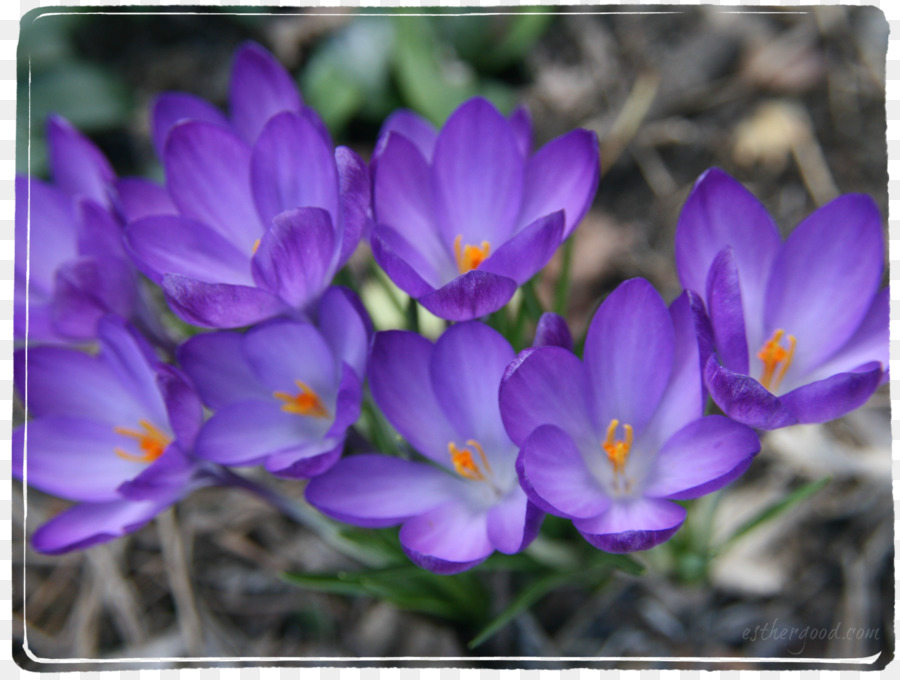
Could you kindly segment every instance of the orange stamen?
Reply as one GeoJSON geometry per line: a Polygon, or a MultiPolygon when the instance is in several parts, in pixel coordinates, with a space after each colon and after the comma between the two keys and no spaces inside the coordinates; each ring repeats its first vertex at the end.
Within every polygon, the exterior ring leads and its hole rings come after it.
{"type": "Polygon", "coordinates": [[[624,425],[625,437],[624,441],[614,439],[619,423],[618,419],[612,419],[608,427],[605,440],[602,446],[613,466],[614,472],[618,475],[624,473],[624,468],[633,443],[633,428],[627,424],[624,425]]]}
{"type": "Polygon", "coordinates": [[[483,241],[480,247],[473,245],[466,245],[463,249],[462,244],[462,235],[458,235],[454,241],[454,251],[456,263],[460,274],[462,274],[479,267],[485,259],[489,258],[490,250],[490,243],[487,241],[483,241]]]}
{"type": "Polygon", "coordinates": [[[788,335],[788,348],[781,347],[780,341],[786,331],[778,328],[764,345],[757,355],[763,364],[763,370],[759,381],[768,391],[777,390],[785,375],[793,359],[797,339],[792,335],[788,335]]]}
{"type": "Polygon", "coordinates": [[[294,380],[300,391],[295,395],[280,391],[273,392],[276,398],[285,402],[282,408],[283,411],[300,415],[319,418],[326,418],[330,416],[328,411],[317,394],[303,382],[299,380],[294,380]]]}
{"type": "Polygon", "coordinates": [[[476,481],[485,481],[486,477],[484,473],[475,461],[470,447],[474,448],[477,452],[480,458],[485,471],[490,475],[492,471],[484,451],[481,445],[476,441],[471,439],[466,441],[466,447],[461,449],[453,442],[448,443],[448,448],[455,471],[464,478],[476,481]]]}
{"type": "Polygon", "coordinates": [[[171,438],[147,420],[141,419],[138,424],[143,430],[135,430],[119,427],[114,427],[114,432],[118,434],[136,439],[139,447],[143,453],[139,455],[131,454],[118,447],[114,449],[116,455],[127,460],[144,463],[153,462],[161,456],[170,442],[171,438]]]}
{"type": "Polygon", "coordinates": [[[254,256],[259,247],[261,240],[262,239],[256,239],[253,245],[252,249],[252,253],[254,256]]]}

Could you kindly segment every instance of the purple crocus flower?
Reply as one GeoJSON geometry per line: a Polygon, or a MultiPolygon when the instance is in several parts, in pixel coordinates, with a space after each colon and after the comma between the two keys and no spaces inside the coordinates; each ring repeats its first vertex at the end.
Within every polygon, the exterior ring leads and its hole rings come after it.
{"type": "Polygon", "coordinates": [[[684,293],[668,310],[659,294],[644,279],[631,279],[614,290],[595,313],[586,337],[583,362],[563,347],[547,346],[525,350],[507,372],[500,391],[500,407],[508,434],[522,448],[517,463],[519,479],[529,498],[547,512],[568,518],[591,544],[608,552],[619,553],[647,549],[670,538],[684,521],[686,509],[672,501],[695,498],[715,490],[741,475],[761,446],[753,429],[720,416],[702,416],[704,405],[695,315],[689,293],[684,293]]]}
{"type": "Polygon", "coordinates": [[[574,230],[592,201],[600,178],[597,135],[587,130],[576,130],[552,141],[531,156],[531,124],[525,109],[519,109],[507,120],[485,99],[475,98],[463,104],[452,114],[439,133],[420,117],[405,110],[393,114],[383,126],[373,160],[375,225],[370,237],[376,261],[399,287],[440,318],[459,321],[477,318],[503,307],[517,289],[545,265],[562,241],[574,230]]]}
{"type": "Polygon", "coordinates": [[[200,326],[222,328],[242,327],[282,314],[313,315],[320,296],[355,249],[368,217],[370,198],[368,171],[359,156],[343,146],[334,150],[327,132],[315,112],[301,104],[300,97],[286,71],[261,48],[251,44],[238,51],[232,75],[230,122],[212,106],[190,95],[167,94],[161,97],[154,110],[154,139],[163,161],[171,208],[146,185],[128,195],[142,216],[129,223],[126,236],[129,249],[140,269],[163,289],[171,308],[185,321],[200,326]]]}
{"type": "Polygon", "coordinates": [[[884,265],[884,239],[879,211],[869,196],[848,193],[833,200],[799,223],[784,243],[769,213],[744,187],[720,169],[711,169],[701,176],[683,207],[676,234],[676,259],[682,286],[703,296],[709,313],[717,353],[706,360],[704,374],[711,396],[729,417],[757,428],[772,429],[798,423],[822,422],[841,416],[863,404],[887,376],[889,309],[888,289],[880,289],[884,265]]]}
{"type": "Polygon", "coordinates": [[[521,550],[535,537],[543,514],[528,501],[516,478],[515,461],[518,450],[503,429],[497,398],[500,380],[514,353],[507,341],[494,330],[475,321],[452,326],[435,343],[405,330],[376,333],[370,365],[370,383],[374,399],[386,417],[411,446],[429,460],[428,464],[377,454],[354,455],[340,460],[329,472],[310,481],[306,491],[307,500],[326,515],[363,527],[385,527],[402,523],[399,540],[408,556],[419,566],[440,573],[458,573],[484,560],[495,550],[510,554],[521,550]]]}
{"type": "Polygon", "coordinates": [[[277,319],[255,326],[244,334],[224,331],[194,336],[179,347],[178,358],[186,373],[192,378],[203,401],[214,412],[198,436],[194,450],[197,457],[228,466],[264,465],[269,472],[286,477],[311,477],[329,468],[341,454],[347,428],[358,419],[362,397],[362,387],[371,331],[367,317],[353,293],[334,286],[322,298],[317,327],[301,320],[277,319]]]}
{"type": "Polygon", "coordinates": [[[27,483],[34,488],[79,503],[38,528],[31,541],[40,552],[59,553],[82,548],[117,538],[146,524],[151,518],[205,481],[189,452],[202,420],[202,405],[178,370],[160,363],[146,341],[121,320],[109,315],[98,322],[99,356],[93,356],[68,348],[46,346],[21,349],[15,353],[17,391],[24,398],[30,420],[13,432],[13,475],[23,480],[27,455],[27,483]]]}

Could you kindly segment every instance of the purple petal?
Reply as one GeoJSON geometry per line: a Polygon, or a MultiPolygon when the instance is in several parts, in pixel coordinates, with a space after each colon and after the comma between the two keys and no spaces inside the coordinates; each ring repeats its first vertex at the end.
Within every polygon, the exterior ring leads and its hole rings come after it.
{"type": "Polygon", "coordinates": [[[523,158],[528,158],[531,153],[532,143],[532,124],[530,112],[525,106],[518,106],[509,117],[509,122],[515,136],[519,150],[523,158]]]}
{"type": "Polygon", "coordinates": [[[557,347],[548,346],[522,352],[508,369],[500,388],[500,410],[507,433],[517,445],[522,446],[529,435],[538,427],[545,424],[555,425],[579,442],[588,442],[592,440],[595,428],[591,417],[594,411],[590,388],[584,366],[570,351],[557,347]]]}
{"type": "Polygon", "coordinates": [[[128,222],[152,215],[167,214],[177,214],[177,209],[165,188],[148,180],[134,177],[135,178],[123,178],[116,183],[117,207],[128,222]]]}
{"type": "Polygon", "coordinates": [[[668,440],[659,452],[645,482],[643,495],[652,498],[668,498],[678,500],[696,498],[716,490],[731,482],[747,468],[760,447],[759,439],[751,428],[734,422],[722,416],[712,415],[695,420],[680,430],[668,440]]]}
{"type": "Polygon", "coordinates": [[[465,570],[487,558],[494,551],[488,535],[486,513],[459,501],[449,501],[405,522],[400,530],[400,541],[409,558],[418,565],[433,572],[447,574],[465,570]]]}
{"type": "Polygon", "coordinates": [[[92,199],[80,199],[76,205],[78,244],[78,250],[81,255],[112,255],[127,260],[127,255],[124,248],[122,222],[109,211],[92,199]]]}
{"type": "Polygon", "coordinates": [[[412,297],[417,299],[435,290],[435,286],[440,286],[441,279],[432,265],[397,232],[389,226],[376,224],[370,237],[373,255],[377,263],[397,286],[412,297]]]}
{"type": "Polygon", "coordinates": [[[537,219],[519,232],[490,255],[480,266],[480,270],[511,278],[521,285],[526,282],[547,264],[558,248],[562,238],[564,222],[564,215],[559,211],[537,219]]]}
{"type": "Polygon", "coordinates": [[[16,339],[26,340],[31,343],[37,342],[58,343],[66,343],[72,341],[58,333],[53,322],[53,309],[51,304],[40,304],[36,302],[33,295],[29,303],[27,313],[23,292],[20,297],[18,286],[19,282],[17,278],[17,298],[14,303],[14,335],[16,339]]]}
{"type": "Polygon", "coordinates": [[[206,223],[230,241],[242,252],[251,254],[256,240],[262,236],[263,227],[258,218],[251,191],[250,174],[250,148],[229,130],[211,124],[200,122],[184,122],[171,130],[165,149],[164,158],[168,190],[173,201],[184,215],[206,223]]]}
{"type": "Polygon", "coordinates": [[[383,527],[396,525],[411,517],[421,514],[451,499],[459,483],[453,477],[433,466],[375,454],[347,456],[326,473],[311,480],[306,488],[306,500],[324,514],[344,522],[365,527],[383,527]]]}
{"type": "Polygon", "coordinates": [[[544,146],[527,161],[524,178],[523,204],[517,220],[520,229],[541,217],[560,210],[565,212],[563,238],[571,234],[589,208],[594,198],[600,178],[599,143],[595,132],[579,129],[551,141],[544,146]]]}
{"type": "Polygon", "coordinates": [[[300,208],[320,208],[328,212],[333,224],[339,224],[340,211],[338,200],[338,174],[333,152],[314,126],[304,117],[286,110],[268,121],[253,148],[251,163],[251,177],[253,194],[260,219],[266,225],[285,210],[300,208]]]}
{"type": "Polygon", "coordinates": [[[180,345],[177,350],[178,361],[193,382],[204,402],[213,410],[217,410],[230,403],[271,397],[271,391],[261,383],[247,362],[242,352],[243,334],[231,332],[213,332],[193,336],[180,345]]]}
{"type": "Polygon", "coordinates": [[[326,437],[325,439],[275,454],[267,458],[265,462],[265,467],[268,472],[277,476],[290,479],[305,479],[315,477],[329,470],[340,458],[344,445],[344,437],[336,438],[326,437]]]}
{"type": "Polygon", "coordinates": [[[161,284],[171,309],[184,321],[201,327],[224,328],[235,328],[250,325],[274,316],[285,311],[285,303],[278,298],[263,290],[240,285],[213,284],[195,280],[179,274],[166,274],[161,284]]]}
{"type": "Polygon", "coordinates": [[[726,247],[720,252],[711,265],[706,289],[706,299],[708,304],[709,316],[715,339],[715,347],[723,365],[736,372],[745,374],[749,373],[748,330],[751,331],[752,344],[756,346],[761,340],[761,329],[759,321],[747,324],[751,327],[745,331],[745,320],[741,297],[741,291],[735,256],[732,248],[726,247]]]}
{"type": "Polygon", "coordinates": [[[154,147],[158,157],[163,157],[167,139],[170,132],[178,123],[192,120],[215,124],[225,128],[229,128],[229,123],[223,114],[215,107],[205,100],[187,93],[173,92],[167,92],[157,97],[152,107],[151,118],[152,135],[154,147]]]}
{"type": "Polygon", "coordinates": [[[376,332],[370,359],[369,372],[370,386],[374,400],[388,420],[414,449],[442,465],[449,466],[448,444],[459,439],[458,434],[448,421],[435,396],[430,377],[430,367],[434,346],[426,339],[413,333],[402,331],[376,332]]]}
{"type": "Polygon", "coordinates": [[[573,352],[574,344],[568,325],[563,317],[557,314],[550,312],[545,312],[540,318],[535,332],[535,336],[533,344],[534,347],[549,346],[555,346],[573,352]]]}
{"type": "Polygon", "coordinates": [[[595,518],[574,521],[575,526],[592,545],[606,552],[615,553],[626,553],[638,550],[646,550],[667,540],[679,529],[687,514],[684,508],[669,501],[657,499],[630,499],[614,503],[607,512],[595,518]]]}
{"type": "Polygon", "coordinates": [[[49,160],[55,184],[72,197],[81,196],[90,198],[105,206],[110,207],[109,187],[116,177],[108,161],[96,146],[64,119],[58,116],[51,116],[47,124],[47,138],[49,150],[49,160]]]}
{"type": "Polygon", "coordinates": [[[363,379],[366,373],[366,365],[372,333],[367,314],[355,293],[348,289],[335,286],[326,290],[320,301],[318,319],[318,327],[335,357],[351,365],[359,378],[363,379]]]}
{"type": "Polygon", "coordinates": [[[471,270],[459,276],[440,288],[421,296],[418,301],[436,316],[452,321],[464,321],[478,318],[498,310],[510,300],[515,292],[517,285],[513,279],[479,270],[471,270]]]}
{"type": "Polygon", "coordinates": [[[132,480],[124,482],[118,489],[120,495],[133,501],[150,501],[183,495],[188,491],[210,483],[203,476],[197,475],[198,461],[184,452],[177,443],[168,446],[162,456],[148,466],[132,480]]]}
{"type": "Polygon", "coordinates": [[[262,238],[252,260],[253,275],[258,284],[278,296],[293,308],[302,309],[314,301],[330,283],[334,271],[332,266],[335,252],[335,237],[334,228],[329,213],[319,208],[299,208],[286,211],[278,215],[262,238]]]}
{"type": "Polygon", "coordinates": [[[126,228],[125,235],[127,246],[138,268],[154,282],[161,285],[166,274],[177,274],[208,283],[222,283],[252,285],[253,281],[250,270],[250,252],[241,252],[234,244],[205,224],[179,215],[158,215],[143,218],[129,224],[126,228]]]}
{"type": "Polygon", "coordinates": [[[613,418],[632,426],[636,435],[643,429],[654,412],[668,383],[672,369],[674,346],[674,334],[672,322],[665,304],[657,291],[644,279],[632,279],[623,283],[611,293],[596,312],[587,334],[584,351],[584,362],[596,400],[596,409],[599,425],[604,428],[613,418]]]}
{"type": "Polygon", "coordinates": [[[47,293],[51,291],[56,269],[66,261],[78,256],[76,217],[73,201],[59,190],[38,180],[18,176],[16,183],[15,248],[16,270],[24,277],[26,265],[29,269],[30,285],[47,293]]]}
{"type": "Polygon", "coordinates": [[[610,507],[611,501],[601,485],[589,469],[572,438],[556,426],[544,425],[532,432],[523,445],[519,469],[520,477],[524,479],[535,494],[557,514],[570,518],[589,518],[604,512],[610,507]]]}
{"type": "Polygon", "coordinates": [[[372,223],[371,214],[372,195],[368,169],[362,159],[350,149],[342,146],[335,150],[335,161],[339,179],[340,201],[342,217],[341,222],[342,230],[340,251],[336,266],[340,267],[344,265],[356,249],[361,238],[370,232],[372,223]]]}
{"type": "Polygon", "coordinates": [[[489,540],[495,549],[507,554],[514,554],[523,549],[534,536],[529,534],[536,533],[530,523],[542,520],[542,513],[535,513],[525,494],[520,487],[516,487],[503,499],[489,510],[487,516],[487,527],[489,540]]]}
{"type": "Polygon", "coordinates": [[[276,114],[283,111],[299,111],[302,105],[300,94],[290,75],[272,55],[256,43],[246,43],[236,55],[232,70],[229,98],[230,112],[235,129],[250,145],[254,142],[269,119],[276,114]]]}
{"type": "Polygon", "coordinates": [[[507,240],[513,231],[523,196],[524,163],[509,122],[486,99],[474,98],[462,105],[451,115],[439,135],[434,152],[432,186],[434,192],[435,210],[445,243],[449,245],[460,235],[464,244],[480,244],[483,240],[495,245],[507,240]]]}
{"type": "Polygon", "coordinates": [[[867,313],[870,302],[879,288],[884,264],[884,238],[879,211],[870,197],[858,194],[847,194],[832,201],[805,219],[791,234],[773,265],[766,294],[765,330],[770,333],[779,328],[796,337],[796,348],[790,372],[802,375],[831,355],[851,337],[867,313]]]}
{"type": "Polygon", "coordinates": [[[684,206],[678,222],[675,241],[676,263],[682,287],[702,294],[706,289],[707,275],[714,259],[723,248],[730,246],[734,249],[746,319],[761,319],[762,315],[766,281],[773,261],[781,245],[781,237],[771,217],[759,201],[737,181],[718,168],[712,168],[700,176],[684,206]]]}
{"type": "Polygon", "coordinates": [[[397,138],[398,134],[414,145],[426,163],[430,163],[433,155],[438,134],[434,127],[428,121],[411,111],[404,109],[398,109],[388,116],[379,132],[378,141],[374,155],[380,163],[385,144],[392,138],[397,138]]]}
{"type": "Polygon", "coordinates": [[[54,324],[59,332],[71,338],[92,339],[96,337],[97,322],[109,312],[124,317],[130,316],[138,301],[137,281],[133,270],[126,261],[118,258],[97,256],[81,258],[67,263],[58,269],[56,277],[56,292],[53,303],[54,324]]]}
{"type": "Polygon", "coordinates": [[[157,370],[157,386],[164,401],[169,423],[177,441],[189,451],[203,421],[203,406],[197,394],[182,373],[177,368],[167,365],[160,365],[157,370]]]}
{"type": "Polygon", "coordinates": [[[781,403],[800,423],[821,423],[844,415],[857,408],[867,401],[880,384],[884,366],[878,362],[871,362],[858,367],[855,371],[838,374],[798,388],[780,397],[781,403]]]}
{"type": "Polygon", "coordinates": [[[798,421],[785,406],[779,398],[773,395],[757,381],[749,376],[737,374],[720,365],[714,356],[709,356],[704,372],[705,382],[715,403],[732,419],[758,429],[769,430],[794,424],[798,421]]]}

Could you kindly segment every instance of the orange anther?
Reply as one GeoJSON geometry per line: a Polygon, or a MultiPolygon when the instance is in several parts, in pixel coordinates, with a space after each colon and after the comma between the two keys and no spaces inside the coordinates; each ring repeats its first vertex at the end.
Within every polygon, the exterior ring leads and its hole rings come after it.
{"type": "Polygon", "coordinates": [[[476,441],[471,439],[466,442],[467,446],[461,449],[453,442],[448,443],[448,448],[455,471],[464,478],[476,481],[482,481],[486,480],[486,475],[475,461],[471,447],[477,451],[485,471],[490,475],[492,471],[482,446],[476,441]]]}
{"type": "Polygon", "coordinates": [[[487,241],[483,241],[480,247],[473,245],[466,245],[463,249],[462,244],[462,235],[458,235],[454,241],[454,251],[456,263],[460,274],[462,274],[479,267],[485,259],[487,259],[490,253],[490,243],[487,241]]]}
{"type": "Polygon", "coordinates": [[[294,414],[318,418],[326,418],[330,416],[328,411],[315,391],[310,388],[300,380],[294,380],[300,391],[295,395],[280,391],[273,392],[276,398],[285,402],[282,408],[283,411],[294,414]]]}
{"type": "Polygon", "coordinates": [[[135,430],[119,427],[114,427],[114,432],[137,440],[139,448],[144,452],[140,455],[131,454],[118,447],[114,449],[116,455],[127,460],[144,463],[153,462],[161,456],[170,442],[171,438],[147,420],[142,419],[138,422],[142,430],[135,430]]]}
{"type": "Polygon", "coordinates": [[[608,427],[605,440],[602,446],[613,466],[614,472],[618,475],[623,473],[625,465],[633,443],[633,428],[627,424],[623,426],[625,433],[625,437],[624,441],[614,439],[619,423],[618,419],[612,419],[608,427]]]}
{"type": "Polygon", "coordinates": [[[777,329],[758,353],[757,356],[763,364],[763,370],[759,382],[768,390],[776,390],[782,381],[793,359],[797,339],[792,335],[788,335],[788,348],[781,347],[780,341],[786,332],[782,329],[777,329]]]}

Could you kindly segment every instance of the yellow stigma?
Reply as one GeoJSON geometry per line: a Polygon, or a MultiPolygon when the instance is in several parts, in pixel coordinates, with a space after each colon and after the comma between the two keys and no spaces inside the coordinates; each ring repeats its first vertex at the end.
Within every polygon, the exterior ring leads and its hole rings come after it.
{"type": "Polygon", "coordinates": [[[261,239],[256,239],[253,245],[252,250],[252,255],[255,255],[259,247],[261,239]]]}
{"type": "Polygon", "coordinates": [[[141,419],[138,424],[142,430],[135,430],[119,427],[113,427],[115,433],[138,440],[139,447],[143,453],[139,455],[131,454],[118,447],[114,449],[116,455],[127,460],[143,463],[150,463],[158,459],[164,452],[172,439],[147,420],[141,419]]]}
{"type": "Polygon", "coordinates": [[[778,328],[764,345],[757,355],[763,364],[763,369],[760,381],[764,388],[771,391],[777,390],[785,375],[793,359],[797,339],[792,335],[788,335],[788,348],[781,347],[780,341],[786,331],[778,328]]]}
{"type": "Polygon", "coordinates": [[[295,395],[280,391],[273,392],[276,398],[286,403],[281,407],[283,411],[290,413],[317,418],[325,418],[329,417],[329,413],[319,397],[313,390],[300,380],[294,380],[300,391],[295,395]]]}
{"type": "Polygon", "coordinates": [[[466,245],[463,249],[462,244],[462,235],[458,235],[454,241],[454,251],[456,263],[460,274],[466,273],[471,270],[477,269],[490,254],[490,243],[487,241],[483,241],[480,247],[473,245],[466,245]]]}
{"type": "Polygon", "coordinates": [[[624,469],[633,441],[633,428],[627,424],[623,426],[625,433],[625,437],[624,441],[614,439],[619,423],[618,419],[612,419],[607,429],[606,438],[602,446],[606,453],[610,462],[613,466],[614,471],[617,476],[624,473],[624,469]]]}
{"type": "Polygon", "coordinates": [[[476,450],[479,456],[484,470],[488,475],[493,474],[482,446],[476,441],[471,439],[466,441],[466,447],[461,449],[453,442],[448,442],[448,448],[455,471],[464,478],[476,481],[486,481],[486,476],[474,459],[472,448],[476,450]]]}

